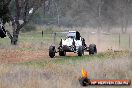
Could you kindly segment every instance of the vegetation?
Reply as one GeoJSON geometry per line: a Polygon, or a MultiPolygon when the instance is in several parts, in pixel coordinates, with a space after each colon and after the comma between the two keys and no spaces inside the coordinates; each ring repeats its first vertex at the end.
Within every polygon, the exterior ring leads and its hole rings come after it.
{"type": "Polygon", "coordinates": [[[129,57],[129,52],[128,51],[124,51],[114,52],[108,51],[110,52],[100,53],[96,55],[86,55],[81,57],[75,56],[69,56],[61,57],[57,57],[52,60],[37,60],[21,63],[17,63],[25,66],[34,67],[34,66],[40,68],[45,68],[47,65],[52,64],[68,65],[72,65],[76,66],[77,65],[81,62],[85,62],[86,60],[86,62],[95,60],[99,60],[98,59],[103,61],[104,60],[109,59],[113,59],[125,57],[129,57]]]}
{"type": "Polygon", "coordinates": [[[77,26],[81,26],[79,27],[85,26],[95,28],[99,31],[103,29],[108,31],[108,32],[113,28],[120,27],[122,33],[126,33],[128,27],[131,27],[131,19],[130,19],[132,15],[131,11],[132,7],[132,3],[131,0],[109,0],[111,1],[105,0],[84,0],[80,1],[76,0],[66,0],[68,1],[62,0],[25,0],[1,0],[0,5],[1,9],[0,10],[0,19],[1,17],[3,23],[5,24],[5,23],[10,21],[12,25],[12,27],[13,33],[9,33],[12,31],[10,30],[7,32],[10,37],[9,37],[11,40],[11,44],[15,45],[16,44],[17,44],[19,33],[20,30],[24,30],[25,32],[25,28],[23,28],[26,24],[30,22],[31,18],[32,20],[31,24],[32,23],[41,25],[45,24],[46,25],[50,25],[54,24],[54,25],[70,27],[77,26]]]}
{"type": "Polygon", "coordinates": [[[11,21],[10,20],[9,17],[10,19],[9,14],[9,10],[8,5],[10,4],[10,0],[0,0],[0,23],[1,21],[5,24],[7,22],[11,21]]]}
{"type": "Polygon", "coordinates": [[[109,0],[111,1],[105,0],[80,0],[82,1],[76,0],[66,0],[68,1],[62,0],[50,0],[46,2],[41,9],[39,9],[37,13],[39,13],[34,17],[41,19],[41,22],[48,24],[48,23],[50,24],[61,25],[69,27],[76,26],[86,26],[95,28],[104,29],[109,31],[114,27],[120,27],[122,32],[126,32],[127,30],[127,26],[128,28],[131,24],[132,23],[130,19],[132,15],[131,10],[132,6],[131,4],[132,2],[129,0],[109,0]],[[38,16],[38,14],[40,14],[43,16],[38,16]],[[44,20],[47,19],[49,20],[44,20]],[[43,19],[44,18],[46,19],[43,19]]]}
{"type": "MultiPolygon", "coordinates": [[[[131,80],[132,76],[131,74],[132,72],[131,68],[131,63],[132,63],[131,59],[127,59],[126,56],[128,56],[128,52],[126,51],[121,51],[123,52],[112,53],[114,52],[101,53],[97,55],[93,56],[88,56],[78,57],[74,56],[68,57],[58,57],[53,59],[55,60],[44,60],[45,58],[42,60],[38,60],[20,63],[16,63],[6,64],[0,65],[0,77],[1,75],[0,82],[0,86],[6,88],[10,87],[19,88],[30,88],[28,87],[37,88],[43,88],[45,85],[45,87],[54,88],[52,87],[61,88],[79,88],[81,87],[78,81],[78,79],[81,75],[81,69],[82,67],[89,72],[89,78],[94,79],[126,79],[130,78],[131,80]],[[52,82],[52,86],[51,84],[52,82]],[[65,86],[64,84],[65,82],[65,86]]],[[[109,88],[118,88],[117,86],[115,87],[113,86],[109,88]]],[[[97,88],[95,87],[89,87],[92,88],[97,88]]]]}
{"type": "Polygon", "coordinates": [[[28,32],[35,31],[36,30],[36,26],[32,24],[29,24],[25,25],[22,29],[23,34],[24,32],[28,32]]]}
{"type": "Polygon", "coordinates": [[[10,31],[7,31],[7,33],[11,41],[12,46],[13,45],[17,45],[17,43],[19,35],[20,30],[31,20],[31,18],[35,12],[40,7],[42,3],[45,3],[45,0],[25,0],[27,1],[23,0],[5,0],[7,1],[2,0],[1,5],[0,3],[1,11],[0,9],[1,13],[0,15],[2,16],[0,18],[2,18],[3,25],[7,22],[9,22],[9,20],[12,24],[12,29],[13,33],[10,33],[10,31]]]}

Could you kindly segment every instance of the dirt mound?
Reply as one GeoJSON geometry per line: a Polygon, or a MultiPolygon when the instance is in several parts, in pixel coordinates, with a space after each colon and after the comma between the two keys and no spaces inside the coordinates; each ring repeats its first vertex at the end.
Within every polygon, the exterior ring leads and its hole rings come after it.
{"type": "Polygon", "coordinates": [[[66,55],[69,56],[77,56],[77,53],[69,52],[67,52],[66,55]]]}

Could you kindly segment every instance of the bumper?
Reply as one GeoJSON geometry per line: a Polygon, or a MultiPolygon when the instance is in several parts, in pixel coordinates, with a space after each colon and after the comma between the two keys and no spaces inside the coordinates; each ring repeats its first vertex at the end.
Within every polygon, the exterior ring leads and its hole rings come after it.
{"type": "Polygon", "coordinates": [[[74,52],[75,50],[74,46],[68,46],[64,45],[63,47],[62,45],[62,51],[70,52],[74,52]]]}

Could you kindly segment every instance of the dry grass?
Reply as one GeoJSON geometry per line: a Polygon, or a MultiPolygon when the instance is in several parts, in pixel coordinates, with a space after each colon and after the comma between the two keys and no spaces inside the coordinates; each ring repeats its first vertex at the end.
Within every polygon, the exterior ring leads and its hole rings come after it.
{"type": "MultiPolygon", "coordinates": [[[[132,59],[125,58],[107,59],[101,60],[99,57],[98,59],[89,61],[80,60],[75,64],[68,64],[70,65],[63,63],[64,64],[53,63],[53,62],[48,64],[44,67],[39,69],[35,68],[32,68],[25,65],[17,64],[1,64],[0,67],[0,88],[81,88],[81,87],[78,81],[78,77],[81,76],[81,69],[83,66],[85,70],[89,71],[90,77],[92,79],[131,79],[132,81],[132,59]]],[[[128,87],[121,87],[124,88],[131,88],[132,86],[128,87]]],[[[118,88],[113,86],[109,88],[118,88]]],[[[90,87],[93,88],[98,88],[97,86],[95,87],[90,87]]],[[[72,60],[71,62],[67,62],[69,63],[73,63],[72,60]]],[[[105,87],[100,87],[103,88],[105,87]]]]}

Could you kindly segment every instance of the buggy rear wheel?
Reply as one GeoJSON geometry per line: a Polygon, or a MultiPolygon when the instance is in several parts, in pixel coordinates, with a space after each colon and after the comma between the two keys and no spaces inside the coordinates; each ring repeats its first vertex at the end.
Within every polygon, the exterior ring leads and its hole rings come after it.
{"type": "Polygon", "coordinates": [[[83,47],[81,46],[79,46],[78,51],[78,56],[82,56],[84,53],[83,47]]]}

